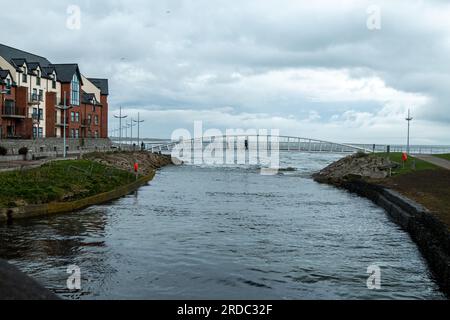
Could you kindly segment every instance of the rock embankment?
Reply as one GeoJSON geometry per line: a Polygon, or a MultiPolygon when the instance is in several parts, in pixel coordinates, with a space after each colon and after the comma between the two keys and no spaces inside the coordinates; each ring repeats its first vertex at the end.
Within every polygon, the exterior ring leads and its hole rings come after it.
{"type": "Polygon", "coordinates": [[[367,179],[383,179],[389,176],[391,169],[396,167],[399,165],[385,158],[372,156],[367,154],[359,153],[344,158],[334,163],[312,176],[318,182],[340,185],[343,181],[367,179]]]}
{"type": "Polygon", "coordinates": [[[149,175],[153,171],[167,165],[172,164],[172,161],[170,156],[155,154],[146,151],[128,152],[92,153],[83,156],[84,159],[95,161],[101,164],[132,172],[134,172],[134,164],[139,163],[139,173],[143,175],[149,175]]]}

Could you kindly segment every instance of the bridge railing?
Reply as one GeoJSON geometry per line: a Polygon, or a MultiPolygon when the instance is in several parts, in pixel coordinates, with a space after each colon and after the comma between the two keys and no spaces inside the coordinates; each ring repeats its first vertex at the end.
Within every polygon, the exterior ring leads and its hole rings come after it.
{"type": "Polygon", "coordinates": [[[194,150],[201,148],[203,149],[212,143],[222,143],[224,149],[236,149],[247,141],[247,149],[260,148],[266,148],[270,150],[275,146],[280,151],[292,151],[313,152],[338,153],[372,152],[370,150],[360,146],[356,146],[348,144],[343,144],[315,139],[296,137],[285,136],[243,135],[234,135],[232,136],[211,136],[184,140],[176,141],[169,143],[153,145],[147,145],[147,149],[153,152],[170,152],[175,146],[180,145],[185,149],[190,148],[194,150]]]}

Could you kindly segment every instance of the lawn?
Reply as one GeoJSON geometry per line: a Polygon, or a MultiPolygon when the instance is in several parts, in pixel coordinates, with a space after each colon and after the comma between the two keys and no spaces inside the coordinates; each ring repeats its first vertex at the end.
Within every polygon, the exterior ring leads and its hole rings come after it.
{"type": "Polygon", "coordinates": [[[56,201],[68,201],[75,200],[100,193],[110,191],[117,187],[134,181],[135,176],[128,172],[103,165],[96,162],[85,160],[68,160],[66,161],[55,161],[35,169],[0,173],[0,207],[13,207],[28,204],[35,204],[46,203],[56,201]]]}
{"type": "Polygon", "coordinates": [[[400,164],[400,167],[392,170],[392,175],[400,175],[409,173],[414,172],[426,170],[435,170],[440,168],[432,164],[422,160],[409,156],[407,160],[403,166],[402,153],[391,153],[388,155],[387,153],[376,153],[371,156],[383,157],[387,157],[389,156],[390,160],[399,164],[400,164]]]}
{"type": "Polygon", "coordinates": [[[433,155],[433,156],[448,160],[450,161],[450,154],[437,154],[433,155]]]}

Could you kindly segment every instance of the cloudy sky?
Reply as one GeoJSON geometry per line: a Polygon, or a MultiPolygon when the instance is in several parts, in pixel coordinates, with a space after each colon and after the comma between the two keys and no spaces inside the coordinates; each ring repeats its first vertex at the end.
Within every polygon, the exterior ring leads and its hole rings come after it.
{"type": "MultiPolygon", "coordinates": [[[[110,114],[116,113],[120,105],[127,109],[126,114],[136,117],[138,111],[145,120],[143,132],[146,137],[169,137],[176,128],[193,129],[193,121],[203,120],[205,128],[278,128],[282,134],[325,139],[340,142],[383,143],[404,143],[406,138],[406,112],[410,107],[415,119],[412,125],[412,144],[450,144],[450,2],[446,0],[407,1],[323,0],[253,0],[249,1],[209,0],[151,0],[75,0],[67,1],[55,0],[35,1],[15,0],[14,10],[0,10],[1,31],[0,42],[18,48],[45,56],[54,62],[78,62],[83,74],[92,77],[106,77],[110,79],[110,114]],[[81,25],[77,27],[73,5],[80,7],[81,25]]],[[[111,118],[111,127],[117,127],[116,121],[111,118]]]]}

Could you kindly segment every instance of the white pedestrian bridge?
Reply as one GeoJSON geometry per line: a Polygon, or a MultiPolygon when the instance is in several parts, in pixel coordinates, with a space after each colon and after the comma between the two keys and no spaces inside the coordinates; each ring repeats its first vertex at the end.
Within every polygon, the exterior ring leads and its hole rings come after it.
{"type": "Polygon", "coordinates": [[[362,152],[366,153],[375,151],[364,146],[359,146],[351,144],[345,144],[315,139],[289,136],[255,135],[225,135],[221,136],[212,136],[174,141],[159,141],[155,142],[145,141],[146,149],[152,152],[171,153],[174,148],[191,152],[203,151],[204,149],[209,148],[228,150],[240,150],[268,150],[289,151],[317,153],[340,153],[349,154],[358,152],[362,152]]]}

